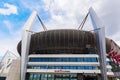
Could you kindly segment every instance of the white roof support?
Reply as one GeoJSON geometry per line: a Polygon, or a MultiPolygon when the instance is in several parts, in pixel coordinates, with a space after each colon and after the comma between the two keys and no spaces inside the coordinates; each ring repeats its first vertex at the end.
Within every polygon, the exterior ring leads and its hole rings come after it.
{"type": "Polygon", "coordinates": [[[89,13],[92,21],[93,27],[94,29],[98,29],[100,30],[95,30],[97,41],[97,45],[99,46],[97,46],[99,50],[98,50],[100,53],[99,52],[100,60],[101,72],[102,80],[109,80],[107,79],[107,75],[106,62],[106,48],[105,43],[106,45],[105,40],[105,29],[103,25],[98,17],[95,12],[91,7],[89,10],[89,13]]]}
{"type": "Polygon", "coordinates": [[[26,68],[28,59],[29,49],[31,37],[31,34],[33,33],[27,31],[31,31],[32,29],[32,27],[34,23],[37,16],[37,12],[35,11],[34,10],[25,24],[23,28],[22,36],[22,40],[21,53],[21,80],[25,80],[26,73],[27,69],[26,68]]]}

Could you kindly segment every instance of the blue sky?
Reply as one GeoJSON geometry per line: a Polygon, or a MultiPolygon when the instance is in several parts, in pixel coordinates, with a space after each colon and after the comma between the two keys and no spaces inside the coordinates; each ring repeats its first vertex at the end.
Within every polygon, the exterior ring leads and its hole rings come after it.
{"type": "MultiPolygon", "coordinates": [[[[113,39],[114,40],[120,45],[120,35],[119,37],[120,31],[120,9],[119,10],[120,4],[120,0],[111,1],[109,0],[0,0],[0,54],[1,56],[4,55],[5,51],[8,50],[12,51],[13,53],[17,54],[17,49],[16,51],[17,43],[21,40],[22,28],[25,22],[26,21],[33,10],[36,10],[46,26],[47,26],[48,29],[59,29],[68,28],[77,29],[80,23],[88,11],[88,10],[91,6],[96,12],[99,17],[100,17],[104,24],[106,29],[106,36],[113,39]]],[[[35,31],[39,31],[43,30],[38,20],[36,19],[33,30],[35,31]]],[[[90,30],[92,29],[92,25],[90,21],[90,19],[88,19],[84,28],[85,29],[90,30]]]]}

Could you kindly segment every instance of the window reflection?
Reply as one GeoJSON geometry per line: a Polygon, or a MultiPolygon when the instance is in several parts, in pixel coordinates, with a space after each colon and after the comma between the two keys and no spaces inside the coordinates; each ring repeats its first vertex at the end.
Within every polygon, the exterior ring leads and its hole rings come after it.
{"type": "Polygon", "coordinates": [[[45,58],[31,58],[30,57],[29,62],[98,62],[97,58],[93,57],[88,58],[90,57],[84,58],[73,57],[71,58],[49,58],[43,57],[45,58]]]}
{"type": "Polygon", "coordinates": [[[51,66],[53,65],[49,66],[51,65],[45,65],[37,66],[33,65],[35,66],[30,66],[29,64],[28,69],[64,69],[78,70],[98,70],[100,68],[97,66],[51,66]],[[36,68],[36,67],[37,67],[38,68],[36,68]]]}
{"type": "Polygon", "coordinates": [[[29,77],[29,80],[77,80],[77,74],[33,74],[31,73],[29,77]]]}

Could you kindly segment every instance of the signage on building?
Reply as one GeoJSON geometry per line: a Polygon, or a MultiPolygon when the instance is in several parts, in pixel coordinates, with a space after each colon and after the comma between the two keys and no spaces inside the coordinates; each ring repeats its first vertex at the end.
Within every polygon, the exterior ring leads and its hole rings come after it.
{"type": "Polygon", "coordinates": [[[111,40],[111,49],[109,53],[110,58],[111,56],[112,61],[116,63],[116,64],[120,64],[120,48],[116,43],[111,40]]]}
{"type": "Polygon", "coordinates": [[[59,70],[54,70],[54,72],[57,72],[55,73],[60,72],[71,72],[67,70],[63,70],[61,69],[59,70]]]}

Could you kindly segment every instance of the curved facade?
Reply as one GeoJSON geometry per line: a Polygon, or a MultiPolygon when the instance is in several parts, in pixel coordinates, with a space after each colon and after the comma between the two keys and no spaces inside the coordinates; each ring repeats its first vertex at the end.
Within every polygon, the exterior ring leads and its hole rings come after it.
{"type": "MultiPolygon", "coordinates": [[[[56,54],[69,53],[67,54],[71,53],[74,54],[83,53],[81,54],[87,53],[88,48],[93,50],[93,49],[97,51],[96,41],[94,33],[87,31],[78,30],[70,29],[65,29],[61,30],[50,30],[37,33],[36,33],[31,36],[31,40],[29,54],[54,54],[58,53],[56,54]]],[[[106,45],[107,51],[108,53],[111,47],[111,44],[109,39],[106,39],[106,45]]],[[[18,52],[21,53],[21,41],[18,45],[18,52]]]]}

